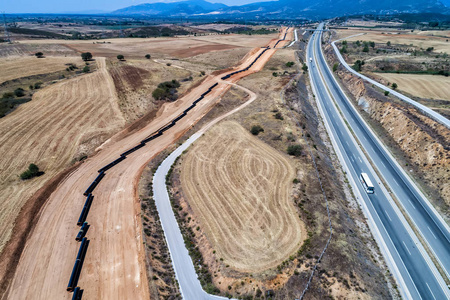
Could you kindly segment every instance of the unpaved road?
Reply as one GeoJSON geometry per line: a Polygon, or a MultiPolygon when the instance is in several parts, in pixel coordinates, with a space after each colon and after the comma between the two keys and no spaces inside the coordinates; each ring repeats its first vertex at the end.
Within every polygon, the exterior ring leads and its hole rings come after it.
{"type": "MultiPolygon", "coordinates": [[[[96,176],[99,168],[118,158],[120,153],[136,145],[143,139],[181,113],[211,85],[219,81],[218,86],[210,93],[184,118],[162,136],[132,154],[123,162],[108,171],[105,177],[94,192],[95,197],[87,220],[91,225],[87,237],[91,240],[79,281],[79,285],[85,290],[84,295],[86,299],[149,299],[141,234],[140,207],[136,187],[144,166],[157,154],[171,144],[202,117],[220,100],[220,96],[229,89],[230,85],[219,82],[224,74],[207,77],[203,83],[174,103],[164,105],[154,120],[143,128],[123,138],[123,132],[118,134],[102,147],[98,154],[90,158],[63,180],[41,211],[41,216],[23,251],[13,280],[8,292],[8,299],[70,299],[72,295],[65,291],[68,282],[79,245],[74,239],[79,227],[75,225],[85,200],[82,194],[96,176]]],[[[270,58],[276,50],[270,49],[247,71],[231,77],[230,81],[234,82],[247,75],[260,70],[270,58]]],[[[258,49],[244,59],[239,69],[245,68],[264,49],[258,49]]]]}

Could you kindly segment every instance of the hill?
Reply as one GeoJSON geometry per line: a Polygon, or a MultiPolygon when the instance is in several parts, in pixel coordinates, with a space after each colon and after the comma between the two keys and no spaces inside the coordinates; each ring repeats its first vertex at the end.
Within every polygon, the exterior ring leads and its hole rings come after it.
{"type": "Polygon", "coordinates": [[[304,17],[312,19],[329,18],[346,15],[363,14],[386,14],[409,13],[436,12],[450,13],[450,9],[445,6],[440,0],[419,0],[413,1],[405,0],[391,1],[393,0],[365,1],[361,0],[356,2],[344,0],[320,0],[313,2],[305,0],[283,0],[267,2],[260,2],[239,6],[227,6],[223,4],[213,3],[202,0],[190,0],[170,3],[150,3],[127,7],[113,12],[113,14],[126,15],[141,15],[170,17],[183,16],[197,17],[196,16],[215,18],[219,17],[228,18],[256,17],[275,18],[291,18],[304,17]]]}

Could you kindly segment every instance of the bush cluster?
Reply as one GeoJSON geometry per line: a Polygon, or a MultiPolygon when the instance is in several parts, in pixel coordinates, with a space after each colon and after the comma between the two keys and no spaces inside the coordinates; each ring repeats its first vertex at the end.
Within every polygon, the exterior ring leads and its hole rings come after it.
{"type": "Polygon", "coordinates": [[[176,80],[171,80],[173,81],[168,81],[160,83],[157,88],[153,91],[152,95],[154,99],[159,100],[167,100],[174,101],[178,98],[177,89],[178,88],[180,87],[180,83],[176,80]]]}
{"type": "Polygon", "coordinates": [[[27,170],[21,174],[20,173],[20,178],[23,180],[30,179],[39,175],[40,173],[38,166],[32,163],[33,164],[30,164],[27,170]]]}

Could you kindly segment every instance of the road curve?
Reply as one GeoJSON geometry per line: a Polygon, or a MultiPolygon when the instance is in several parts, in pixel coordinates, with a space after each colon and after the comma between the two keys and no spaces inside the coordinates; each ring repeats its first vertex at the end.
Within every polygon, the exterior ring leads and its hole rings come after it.
{"type": "Polygon", "coordinates": [[[395,96],[400,99],[414,106],[426,115],[450,129],[450,120],[446,118],[440,114],[425,106],[398,92],[366,76],[359,73],[349,66],[345,60],[342,56],[335,43],[344,39],[342,39],[331,42],[332,46],[339,60],[342,64],[348,71],[361,78],[371,83],[395,96]]]}
{"type": "Polygon", "coordinates": [[[325,61],[321,48],[321,32],[315,32],[308,46],[308,57],[313,58],[313,62],[309,63],[310,78],[320,110],[334,147],[345,169],[364,212],[368,218],[369,225],[380,246],[382,252],[398,283],[403,296],[408,299],[445,299],[450,298],[448,288],[427,254],[389,194],[354,138],[347,125],[351,128],[363,145],[371,141],[366,149],[376,166],[384,164],[385,158],[377,156],[374,152],[374,148],[380,151],[373,143],[379,142],[371,136],[365,127],[365,125],[348,103],[344,94],[337,84],[325,61]],[[360,183],[359,178],[360,172],[366,172],[374,183],[375,189],[375,194],[367,194],[360,183]],[[346,120],[339,114],[338,106],[346,120]]]}
{"type": "MultiPolygon", "coordinates": [[[[193,135],[166,158],[158,168],[153,178],[153,193],[161,223],[168,246],[176,276],[178,281],[183,299],[190,300],[228,299],[228,298],[207,294],[202,288],[197,276],[193,263],[185,246],[182,235],[172,209],[165,181],[166,176],[174,162],[187,148],[207,131],[211,127],[228,116],[246,107],[256,99],[256,94],[245,88],[235,84],[229,83],[247,92],[250,96],[249,100],[238,107],[215,119],[206,125],[193,135]]],[[[228,82],[222,81],[223,84],[228,82]]]]}

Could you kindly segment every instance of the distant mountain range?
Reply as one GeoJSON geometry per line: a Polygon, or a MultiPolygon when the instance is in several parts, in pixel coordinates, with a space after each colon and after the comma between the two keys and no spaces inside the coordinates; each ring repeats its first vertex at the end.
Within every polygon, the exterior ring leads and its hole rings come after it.
{"type": "Polygon", "coordinates": [[[363,14],[413,13],[431,12],[436,13],[446,13],[450,14],[450,9],[438,0],[359,0],[355,1],[345,0],[318,0],[314,1],[306,0],[283,0],[267,2],[260,2],[239,6],[228,6],[224,4],[212,3],[202,0],[189,0],[180,2],[164,3],[149,3],[132,6],[117,10],[111,13],[117,15],[134,15],[154,17],[179,17],[183,16],[188,17],[233,18],[268,18],[272,19],[279,18],[295,18],[300,17],[316,19],[323,18],[329,18],[348,15],[363,14]]]}

